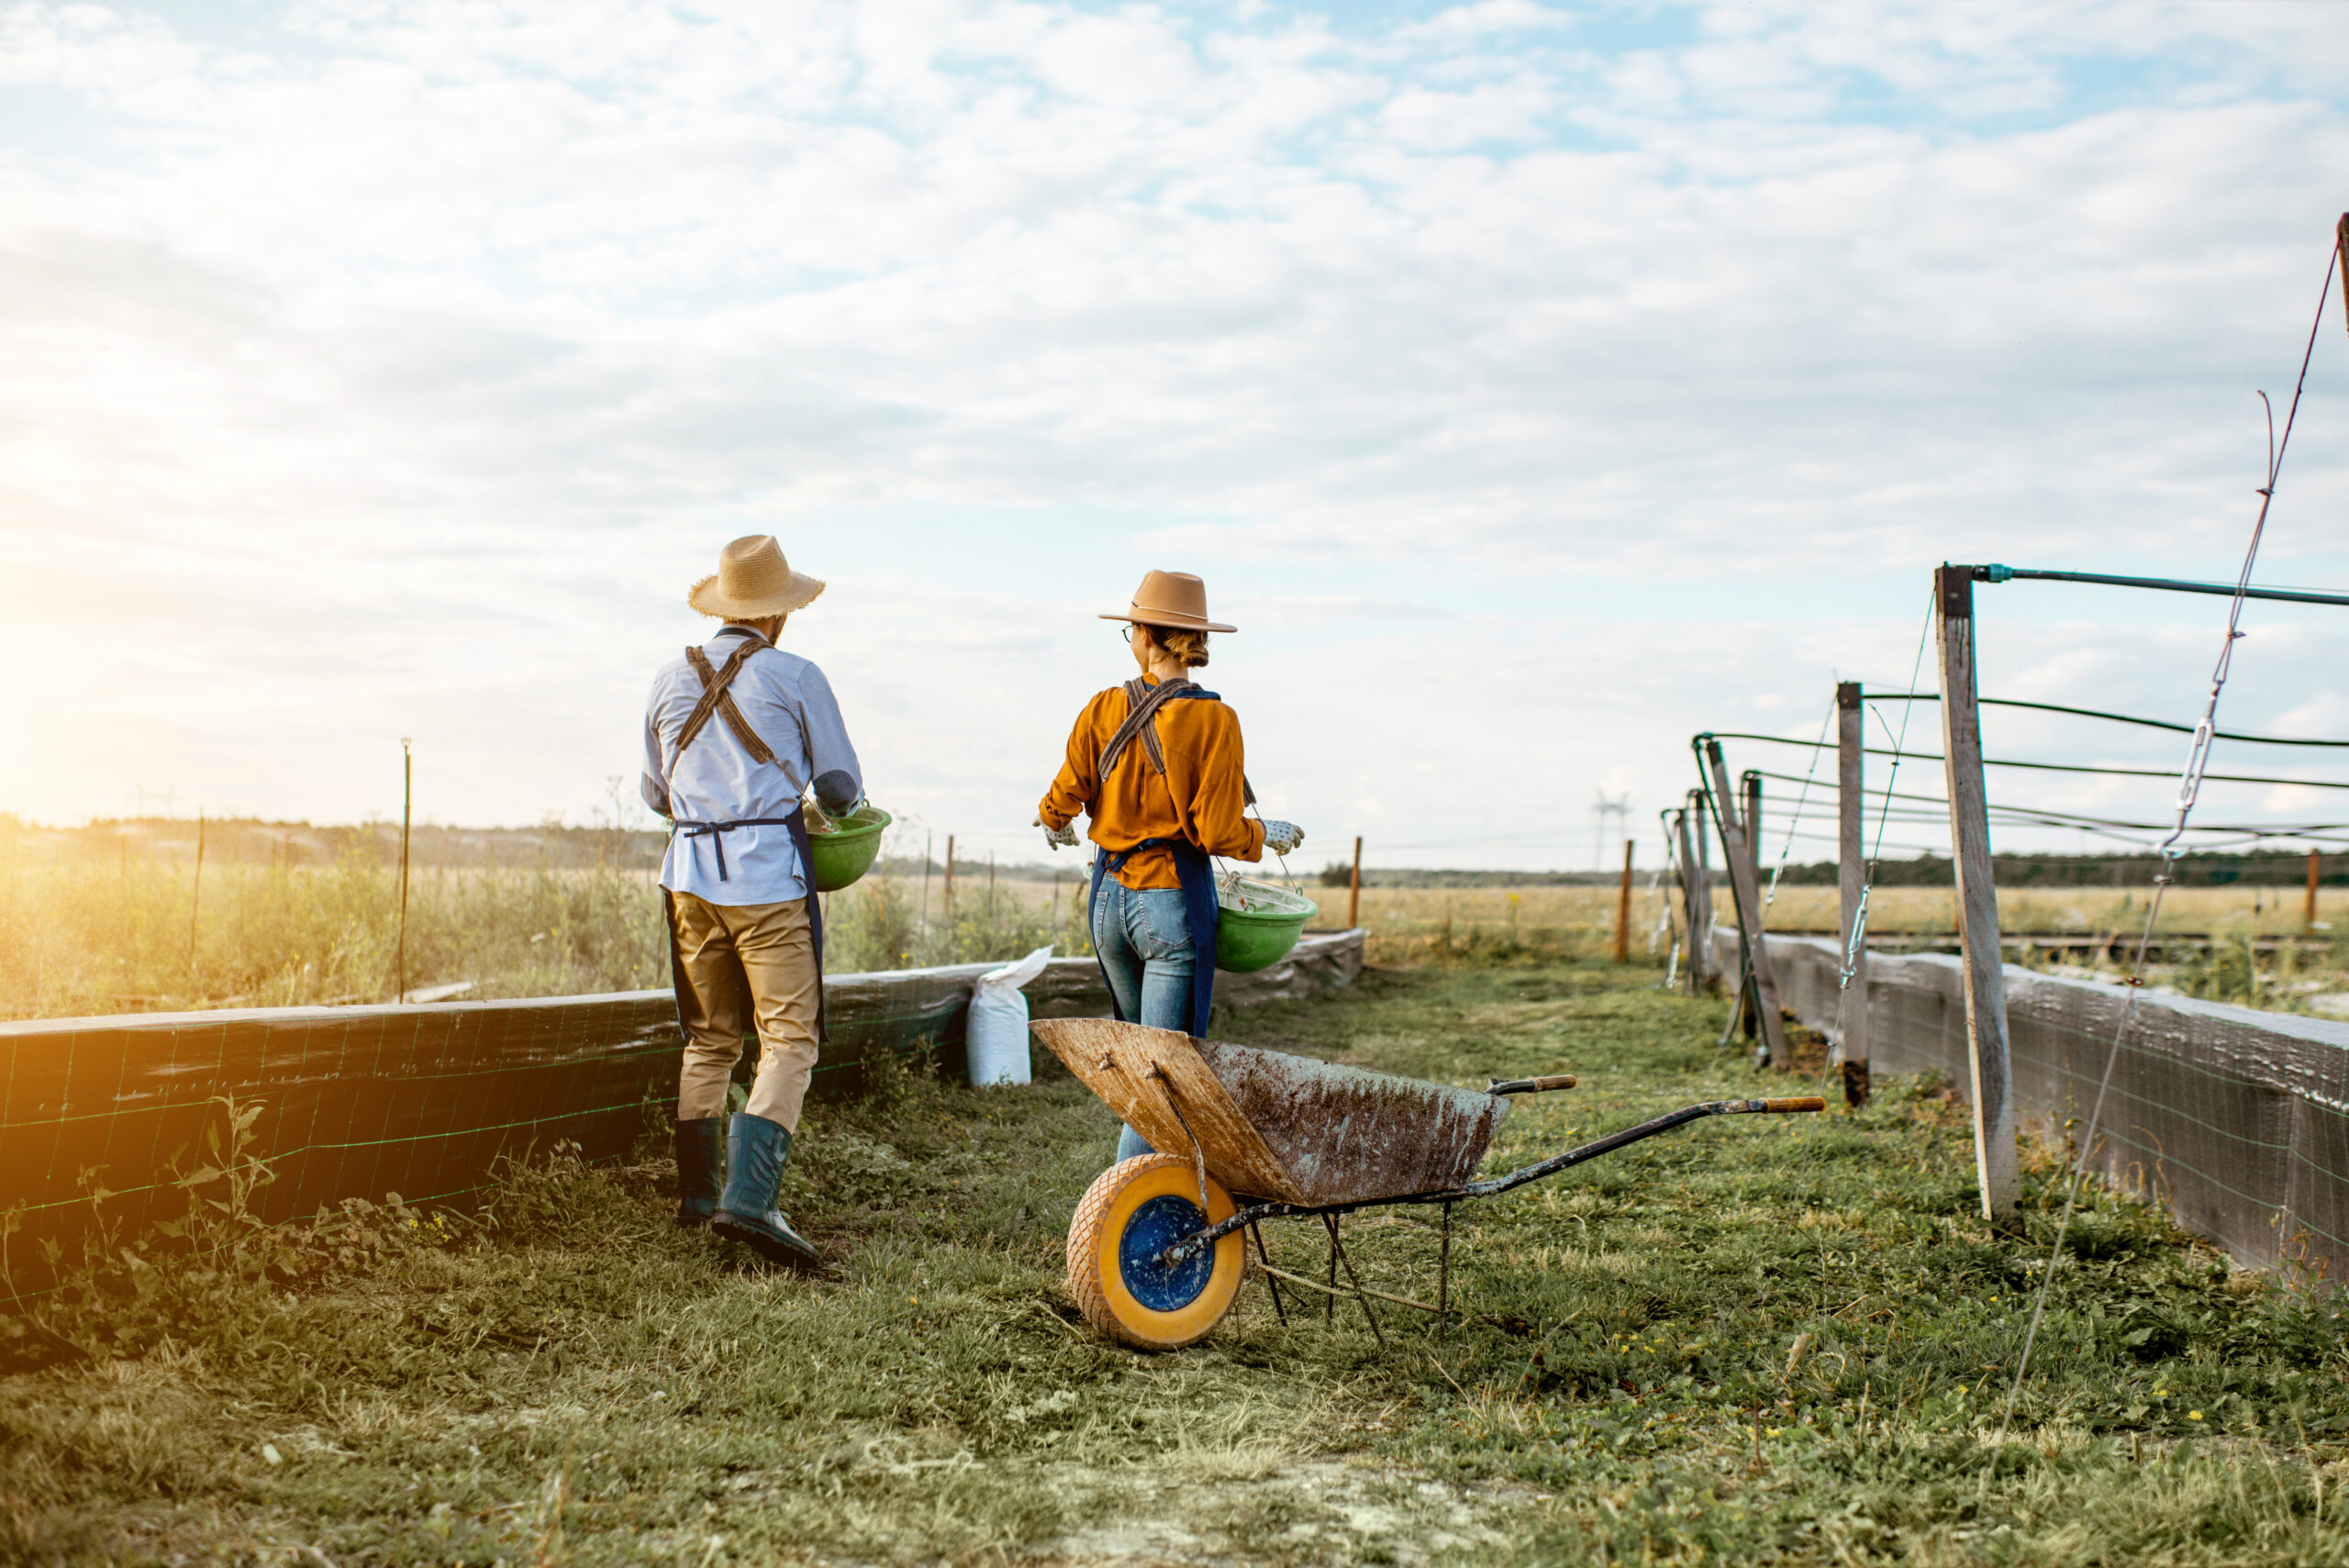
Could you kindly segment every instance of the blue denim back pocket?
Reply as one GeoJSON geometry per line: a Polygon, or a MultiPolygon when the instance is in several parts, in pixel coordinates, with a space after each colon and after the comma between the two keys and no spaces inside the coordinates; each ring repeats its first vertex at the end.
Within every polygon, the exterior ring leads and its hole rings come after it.
{"type": "Polygon", "coordinates": [[[1180,889],[1129,890],[1128,899],[1140,917],[1130,926],[1136,946],[1146,961],[1162,961],[1189,954],[1192,945],[1184,895],[1180,889]]]}

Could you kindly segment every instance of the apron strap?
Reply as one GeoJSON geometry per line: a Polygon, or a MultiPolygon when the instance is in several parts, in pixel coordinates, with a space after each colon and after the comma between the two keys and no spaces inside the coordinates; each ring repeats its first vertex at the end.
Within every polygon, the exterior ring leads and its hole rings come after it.
{"type": "Polygon", "coordinates": [[[745,639],[729,657],[723,667],[714,670],[700,646],[688,646],[685,658],[704,685],[703,695],[680,732],[676,751],[680,756],[714,716],[720,717],[757,763],[771,763],[776,760],[774,753],[752,728],[728,690],[752,653],[768,644],[745,639]]]}
{"type": "Polygon", "coordinates": [[[1097,779],[1105,780],[1130,744],[1139,737],[1154,770],[1163,776],[1165,772],[1163,753],[1153,720],[1158,708],[1183,694],[1197,690],[1196,684],[1186,679],[1168,680],[1152,688],[1137,678],[1123,684],[1130,702],[1130,712],[1101,751],[1097,767],[1097,779]]]}
{"type": "MultiPolygon", "coordinates": [[[[1137,679],[1123,684],[1131,708],[1103,751],[1097,765],[1097,780],[1104,780],[1138,735],[1155,771],[1163,778],[1166,772],[1163,750],[1154,722],[1157,709],[1171,701],[1186,697],[1219,702],[1219,695],[1204,690],[1186,679],[1165,682],[1151,689],[1137,679]]],[[[1252,785],[1242,773],[1243,808],[1258,804],[1252,785]]]]}

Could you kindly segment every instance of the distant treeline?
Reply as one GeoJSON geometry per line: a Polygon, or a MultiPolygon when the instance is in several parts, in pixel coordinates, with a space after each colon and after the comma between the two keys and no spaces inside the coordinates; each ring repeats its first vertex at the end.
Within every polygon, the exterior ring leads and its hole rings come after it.
{"type": "MultiPolygon", "coordinates": [[[[2161,863],[2154,855],[1993,855],[1993,878],[1999,887],[2144,886],[2153,883],[2161,863]]],[[[2307,851],[2255,851],[2244,852],[2190,852],[2177,862],[2173,884],[2183,886],[2302,886],[2307,880],[2307,851]]],[[[1873,882],[1881,886],[1949,886],[1955,882],[1950,859],[1929,853],[1918,857],[1880,862],[1873,882]]],[[[1787,866],[1782,881],[1797,884],[1835,884],[1839,876],[1834,861],[1787,866]]],[[[2320,856],[2320,881],[2328,885],[2349,884],[2349,853],[2320,856]]]]}

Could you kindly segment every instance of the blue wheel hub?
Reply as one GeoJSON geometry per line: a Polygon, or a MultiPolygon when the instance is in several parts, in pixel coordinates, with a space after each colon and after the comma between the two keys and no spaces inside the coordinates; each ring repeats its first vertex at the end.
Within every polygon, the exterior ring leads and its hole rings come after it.
{"type": "Polygon", "coordinates": [[[1213,1272],[1214,1248],[1203,1248],[1172,1266],[1157,1261],[1166,1249],[1206,1228],[1207,1218],[1195,1201],[1173,1195],[1160,1195],[1141,1205],[1127,1222],[1119,1242],[1119,1263],[1122,1283],[1134,1299],[1146,1308],[1162,1312],[1177,1310],[1196,1300],[1206,1288],[1213,1272]]]}

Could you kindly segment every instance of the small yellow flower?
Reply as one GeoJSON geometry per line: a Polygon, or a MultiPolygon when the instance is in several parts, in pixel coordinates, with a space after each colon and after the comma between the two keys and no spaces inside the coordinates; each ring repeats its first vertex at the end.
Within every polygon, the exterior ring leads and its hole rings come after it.
{"type": "Polygon", "coordinates": [[[1772,1438],[1780,1435],[1781,1429],[1776,1428],[1766,1428],[1765,1431],[1765,1436],[1772,1438]]]}
{"type": "Polygon", "coordinates": [[[2188,1420],[2199,1421],[2203,1419],[2203,1413],[2198,1410],[2188,1412],[2188,1420]]]}

